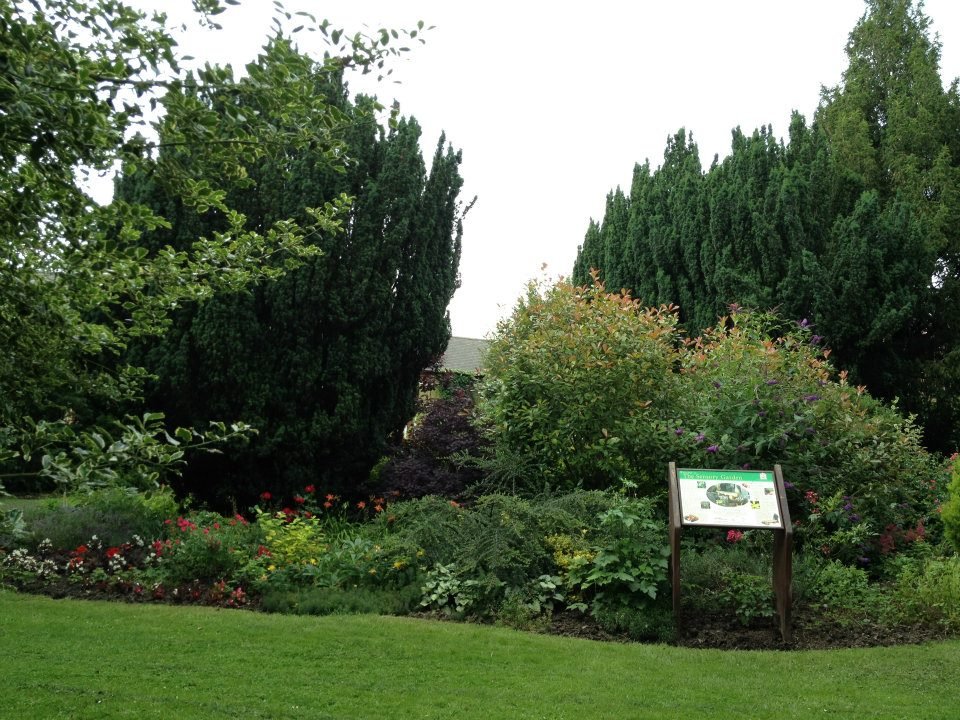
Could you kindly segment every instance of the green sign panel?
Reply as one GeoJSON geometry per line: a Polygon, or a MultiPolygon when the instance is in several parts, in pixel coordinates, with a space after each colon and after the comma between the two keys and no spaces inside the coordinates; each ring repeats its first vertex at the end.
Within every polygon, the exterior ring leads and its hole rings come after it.
{"type": "Polygon", "coordinates": [[[733,527],[782,528],[783,524],[772,470],[715,470],[677,469],[681,522],[686,525],[733,527]]]}

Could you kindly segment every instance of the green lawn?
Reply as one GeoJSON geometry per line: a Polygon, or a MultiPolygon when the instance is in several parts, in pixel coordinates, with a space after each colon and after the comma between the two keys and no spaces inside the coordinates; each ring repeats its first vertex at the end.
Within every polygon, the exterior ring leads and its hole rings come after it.
{"type": "Polygon", "coordinates": [[[807,653],[698,651],[660,646],[609,644],[521,633],[497,628],[374,616],[309,618],[201,608],[55,600],[0,591],[0,718],[311,718],[555,718],[952,718],[960,701],[960,641],[925,646],[807,653]]]}

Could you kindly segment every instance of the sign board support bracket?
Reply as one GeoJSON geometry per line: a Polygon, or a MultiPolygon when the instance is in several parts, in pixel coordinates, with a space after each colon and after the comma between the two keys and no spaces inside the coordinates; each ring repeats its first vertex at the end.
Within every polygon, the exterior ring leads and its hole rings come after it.
{"type": "MultiPolygon", "coordinates": [[[[774,529],[773,554],[773,587],[781,637],[786,644],[792,641],[792,572],[793,528],[789,512],[781,466],[777,463],[774,467],[774,484],[782,527],[774,529]]],[[[669,462],[668,469],[669,503],[670,567],[673,610],[677,631],[682,630],[681,599],[681,579],[680,566],[682,529],[684,524],[681,513],[680,492],[678,470],[674,462],[669,462]]],[[[728,527],[717,525],[713,527],[728,527]]]]}

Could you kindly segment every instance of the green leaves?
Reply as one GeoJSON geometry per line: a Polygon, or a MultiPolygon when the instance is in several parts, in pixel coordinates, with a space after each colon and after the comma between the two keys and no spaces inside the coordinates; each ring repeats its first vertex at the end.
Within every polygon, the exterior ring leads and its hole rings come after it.
{"type": "Polygon", "coordinates": [[[531,489],[540,490],[544,482],[557,490],[576,487],[603,488],[615,486],[621,477],[638,482],[647,493],[661,473],[650,460],[657,455],[658,433],[655,428],[656,413],[671,399],[676,386],[669,367],[674,362],[675,316],[669,308],[645,309],[626,295],[606,293],[602,284],[582,288],[563,283],[542,291],[532,285],[509,321],[504,322],[490,347],[479,412],[491,428],[492,439],[509,455],[526,456],[532,463],[531,489]]]}
{"type": "MultiPolygon", "coordinates": [[[[317,165],[341,173],[348,162],[343,136],[352,128],[336,97],[322,87],[340,87],[342,68],[383,69],[383,60],[401,50],[355,35],[345,56],[318,63],[297,52],[281,34],[269,41],[245,78],[237,78],[231,68],[208,65],[189,73],[182,70],[161,15],[151,17],[108,0],[51,0],[40,5],[0,0],[0,97],[0,237],[0,370],[0,453],[15,470],[38,472],[27,458],[44,456],[39,472],[70,485],[120,481],[148,483],[181,466],[185,446],[209,448],[215,437],[229,437],[243,430],[221,428],[192,435],[161,432],[152,420],[105,422],[110,432],[94,428],[94,417],[124,418],[124,408],[140,398],[145,372],[114,361],[136,339],[165,332],[172,312],[186,303],[274,278],[319,252],[314,235],[338,233],[351,203],[343,192],[310,199],[311,212],[282,216],[254,231],[236,207],[236,193],[253,189],[249,168],[262,158],[287,158],[306,151],[317,165]],[[168,191],[170,202],[150,213],[137,197],[98,205],[89,195],[81,178],[120,167],[126,176],[138,176],[168,191]],[[144,233],[170,234],[171,222],[184,215],[211,219],[211,226],[175,249],[162,242],[139,248],[144,233]]],[[[234,1],[194,0],[200,23],[208,25],[234,1]]]]}
{"type": "Polygon", "coordinates": [[[630,194],[610,192],[602,223],[591,222],[573,268],[574,282],[586,283],[594,267],[611,288],[626,287],[646,303],[678,303],[681,321],[692,335],[704,331],[730,303],[758,309],[778,308],[785,317],[809,318],[852,378],[888,401],[898,397],[905,411],[920,415],[928,446],[949,452],[960,443],[960,406],[948,399],[960,396],[960,388],[951,357],[960,345],[960,326],[951,318],[960,292],[960,144],[960,97],[955,86],[945,90],[939,72],[940,46],[920,3],[897,0],[870,0],[846,47],[849,63],[840,85],[825,90],[812,125],[794,113],[786,145],[768,125],[748,133],[735,128],[730,155],[702,171],[694,142],[683,129],[667,141],[662,166],[653,170],[646,164],[636,166],[630,194]]]}

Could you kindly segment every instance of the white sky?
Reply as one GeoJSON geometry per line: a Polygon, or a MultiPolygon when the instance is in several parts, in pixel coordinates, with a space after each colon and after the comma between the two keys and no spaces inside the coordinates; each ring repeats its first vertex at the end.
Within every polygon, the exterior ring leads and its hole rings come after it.
{"type": "MultiPolygon", "coordinates": [[[[436,27],[405,58],[393,61],[394,80],[375,88],[359,75],[349,80],[353,91],[376,92],[384,105],[398,99],[403,115],[414,115],[424,129],[422,144],[428,163],[442,129],[454,147],[463,150],[464,201],[479,197],[466,219],[460,268],[463,283],[449,307],[455,336],[486,337],[511,310],[529,279],[550,276],[569,275],[590,218],[602,218],[607,193],[618,185],[628,192],[634,163],[649,159],[653,167],[660,165],[667,138],[683,126],[694,134],[704,166],[728,153],[731,129],[739,125],[745,133],[771,123],[776,137],[784,137],[793,108],[811,119],[822,87],[837,84],[846,65],[844,50],[848,35],[866,8],[862,0],[598,0],[587,3],[489,0],[481,3],[450,0],[345,0],[339,3],[286,0],[289,10],[305,9],[351,31],[384,27],[413,28],[418,19],[436,27]]],[[[269,29],[274,4],[265,0],[247,0],[221,16],[222,32],[192,30],[180,39],[183,52],[204,60],[241,66],[254,58],[269,29]]],[[[946,84],[960,74],[960,1],[927,0],[923,7],[942,43],[941,74],[946,84]]],[[[323,50],[319,32],[297,34],[300,50],[319,55],[323,50]]],[[[134,4],[182,17],[172,2],[140,0],[134,4]]]]}

